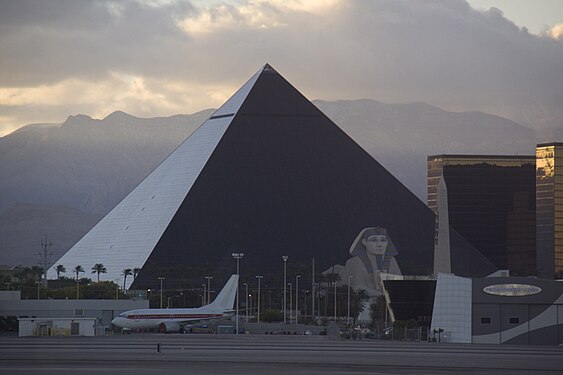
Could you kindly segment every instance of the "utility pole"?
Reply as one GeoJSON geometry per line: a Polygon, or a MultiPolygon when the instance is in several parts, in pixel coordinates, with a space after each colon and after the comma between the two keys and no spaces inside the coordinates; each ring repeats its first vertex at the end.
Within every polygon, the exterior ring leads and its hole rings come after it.
{"type": "Polygon", "coordinates": [[[53,245],[48,239],[47,235],[45,235],[41,242],[41,250],[39,253],[40,260],[40,264],[43,270],[42,280],[46,287],[47,279],[46,274],[48,269],[51,265],[51,259],[52,253],[49,248],[53,245]]]}

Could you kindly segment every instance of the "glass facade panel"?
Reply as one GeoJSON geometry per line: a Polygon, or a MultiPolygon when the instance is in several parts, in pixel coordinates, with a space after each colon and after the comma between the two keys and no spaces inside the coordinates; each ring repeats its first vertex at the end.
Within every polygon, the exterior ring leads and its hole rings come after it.
{"type": "Polygon", "coordinates": [[[563,266],[559,260],[563,257],[563,144],[555,143],[544,145],[538,145],[536,152],[536,186],[537,206],[536,210],[537,234],[537,263],[540,277],[551,278],[563,275],[563,266]]]}
{"type": "MultiPolygon", "coordinates": [[[[440,180],[440,175],[444,177],[448,192],[448,204],[450,225],[499,268],[509,268],[514,275],[536,275],[535,235],[536,225],[535,205],[536,199],[535,156],[438,155],[428,157],[428,189],[427,202],[429,207],[436,212],[437,198],[437,186],[440,180]]],[[[553,189],[548,186],[541,194],[548,205],[553,206],[553,189]]]]}

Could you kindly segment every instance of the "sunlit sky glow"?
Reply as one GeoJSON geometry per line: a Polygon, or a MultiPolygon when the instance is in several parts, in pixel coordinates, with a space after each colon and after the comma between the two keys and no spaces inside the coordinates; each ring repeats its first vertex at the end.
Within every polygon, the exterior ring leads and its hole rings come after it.
{"type": "Polygon", "coordinates": [[[82,113],[99,119],[118,109],[142,117],[161,116],[193,112],[220,105],[264,63],[269,62],[310,98],[335,99],[370,98],[387,102],[407,102],[422,101],[452,110],[479,110],[508,117],[532,128],[563,127],[563,1],[557,0],[435,0],[431,1],[385,0],[250,0],[228,1],[132,0],[123,1],[27,0],[0,0],[0,137],[23,125],[36,122],[62,122],[69,115],[82,113]]]}

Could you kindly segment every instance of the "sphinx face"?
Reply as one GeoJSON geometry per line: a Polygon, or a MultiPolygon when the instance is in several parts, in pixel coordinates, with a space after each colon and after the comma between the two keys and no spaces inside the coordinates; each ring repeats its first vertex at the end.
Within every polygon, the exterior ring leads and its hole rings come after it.
{"type": "Polygon", "coordinates": [[[373,255],[384,255],[387,249],[388,245],[388,240],[387,236],[383,234],[373,235],[368,237],[366,241],[365,238],[362,242],[366,248],[367,253],[373,255]]]}

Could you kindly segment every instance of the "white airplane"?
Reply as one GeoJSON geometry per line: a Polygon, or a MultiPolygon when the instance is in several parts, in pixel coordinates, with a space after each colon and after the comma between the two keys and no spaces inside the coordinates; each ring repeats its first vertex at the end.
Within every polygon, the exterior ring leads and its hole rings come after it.
{"type": "Polygon", "coordinates": [[[159,309],[146,309],[132,310],[121,313],[119,316],[112,320],[112,324],[123,329],[154,329],[158,328],[161,332],[181,332],[185,325],[196,322],[231,317],[234,312],[233,306],[238,287],[238,275],[232,275],[213,302],[207,305],[197,308],[159,309]]]}

